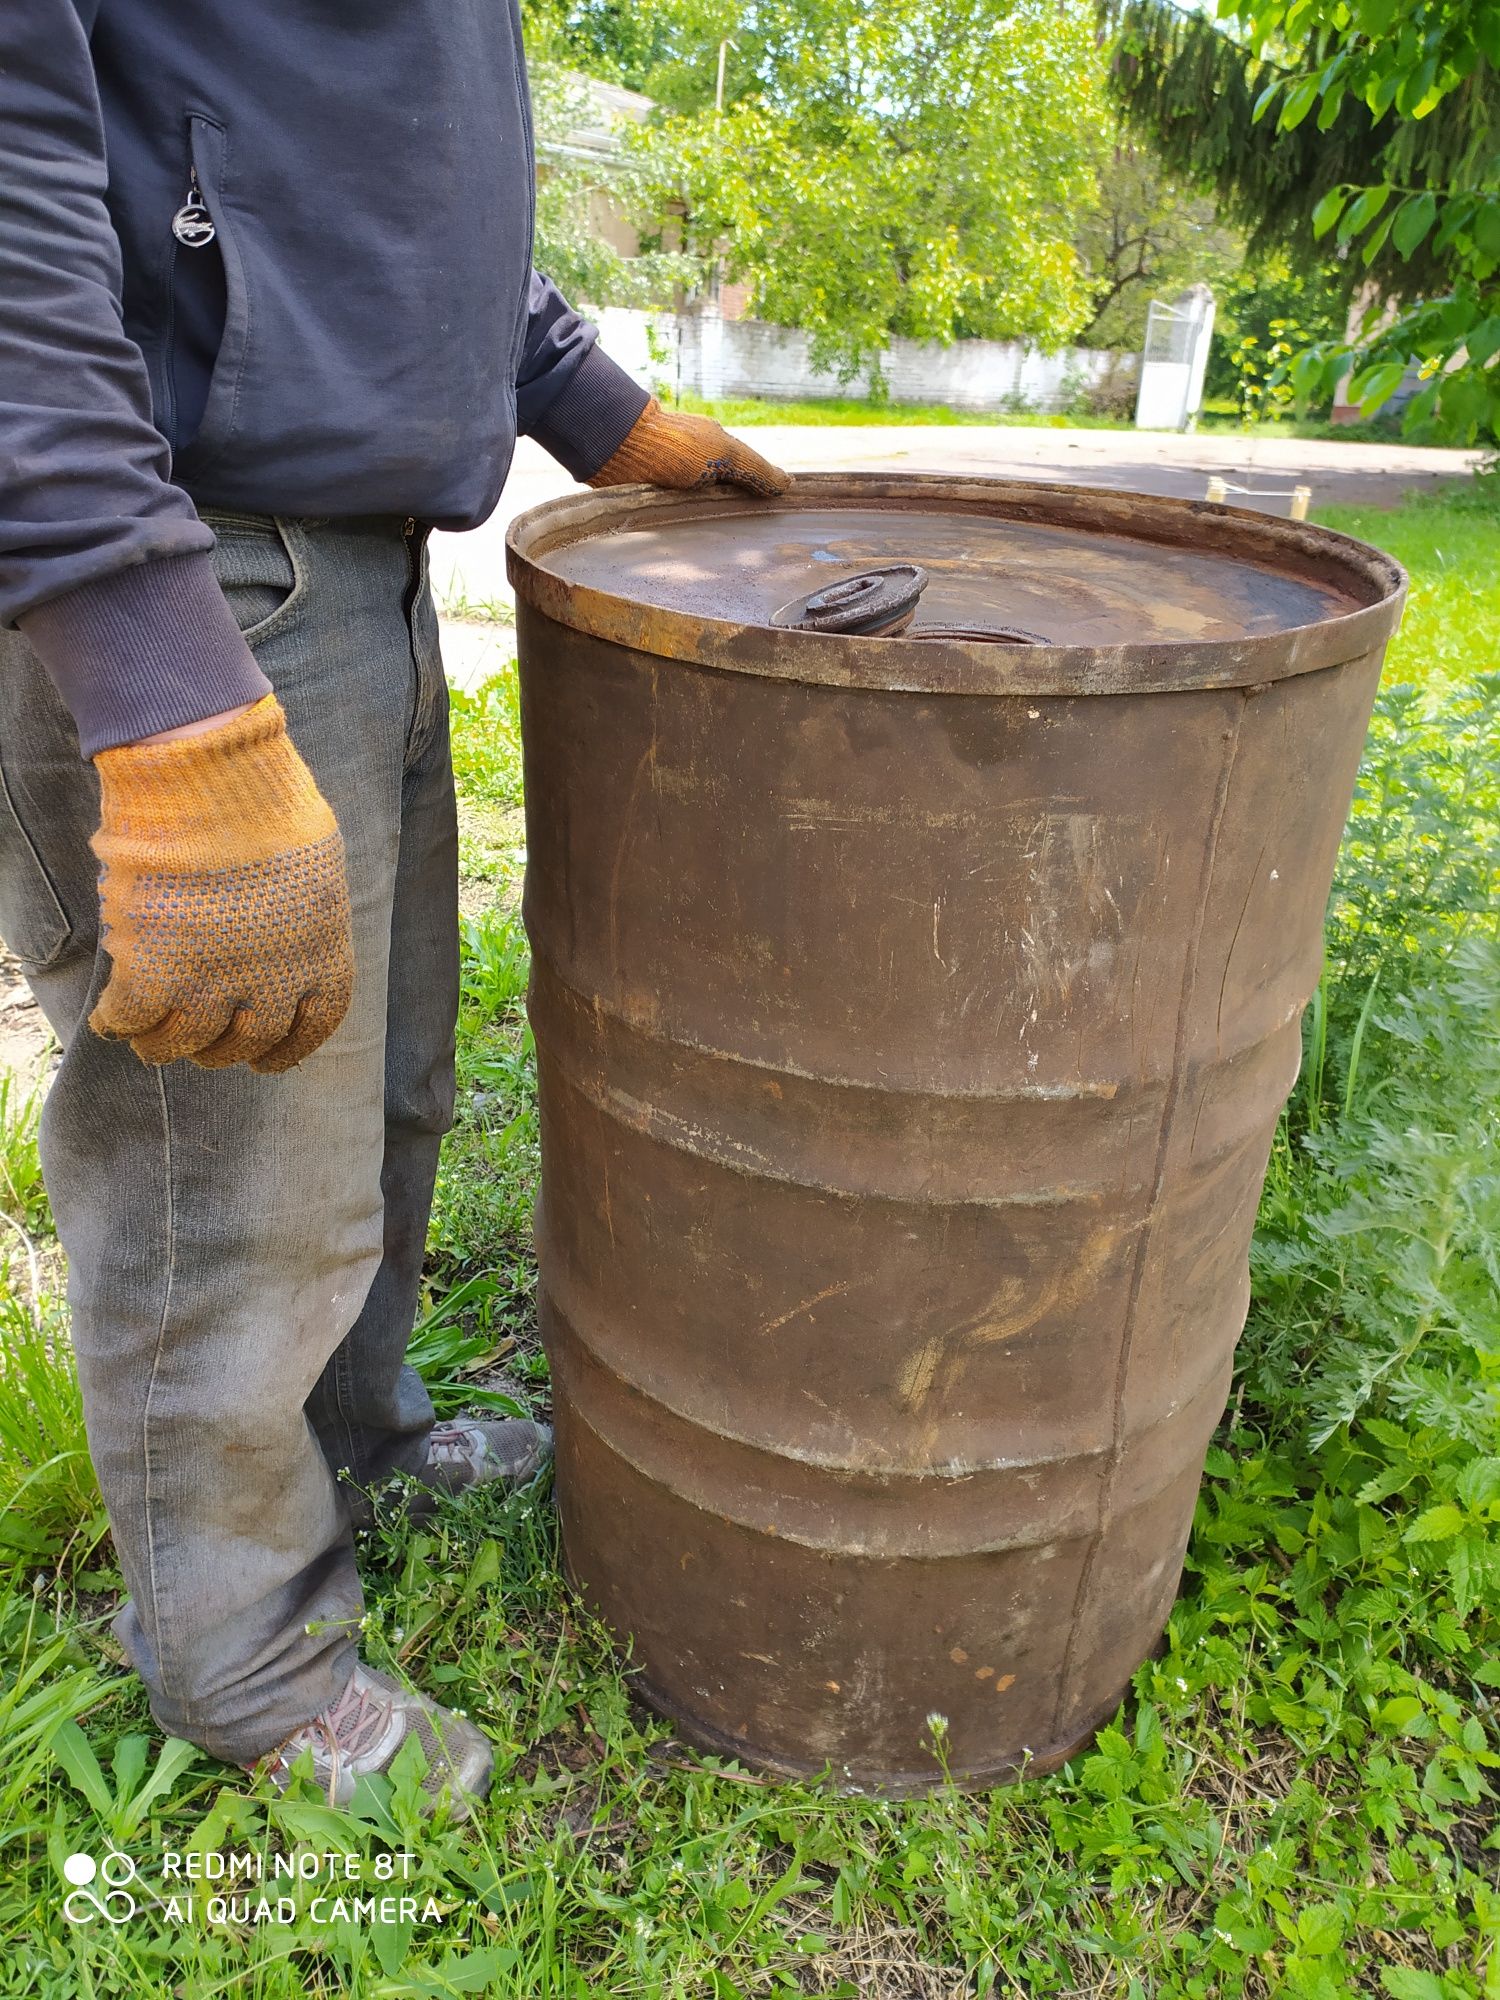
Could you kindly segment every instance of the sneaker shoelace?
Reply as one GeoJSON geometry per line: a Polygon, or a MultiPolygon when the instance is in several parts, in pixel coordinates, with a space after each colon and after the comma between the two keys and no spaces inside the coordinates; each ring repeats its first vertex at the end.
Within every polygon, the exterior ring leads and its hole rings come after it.
{"type": "Polygon", "coordinates": [[[330,1765],[328,1795],[331,1801],[336,1795],[342,1760],[346,1757],[352,1762],[376,1745],[389,1727],[392,1713],[391,1701],[355,1674],[332,1707],[292,1734],[273,1756],[289,1768],[303,1747],[315,1747],[320,1736],[327,1747],[330,1765]]]}
{"type": "Polygon", "coordinates": [[[472,1430],[467,1426],[449,1423],[435,1425],[428,1436],[428,1455],[431,1462],[450,1463],[455,1460],[470,1462],[474,1438],[472,1430]]]}

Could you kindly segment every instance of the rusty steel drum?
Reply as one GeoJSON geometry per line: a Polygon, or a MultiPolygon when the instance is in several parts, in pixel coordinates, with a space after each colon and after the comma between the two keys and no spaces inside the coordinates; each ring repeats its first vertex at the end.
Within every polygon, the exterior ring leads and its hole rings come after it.
{"type": "Polygon", "coordinates": [[[1248,1296],[1247,1249],[1277,1116],[1298,1071],[1300,1018],[1319,975],[1323,912],[1403,573],[1375,550],[1309,526],[1204,504],[1056,485],[840,474],[803,477],[785,500],[625,489],[543,504],[509,530],[521,665],[532,985],[543,1159],[537,1233],[566,1563],[582,1592],[630,1647],[642,1693],[693,1742],[772,1771],[908,1792],[939,1779],[931,1717],[954,1778],[976,1785],[1058,1765],[1113,1711],[1172,1608],[1207,1445],[1224,1407],[1248,1296]],[[788,606],[887,565],[918,567],[927,585],[902,637],[788,628],[788,606]]]}

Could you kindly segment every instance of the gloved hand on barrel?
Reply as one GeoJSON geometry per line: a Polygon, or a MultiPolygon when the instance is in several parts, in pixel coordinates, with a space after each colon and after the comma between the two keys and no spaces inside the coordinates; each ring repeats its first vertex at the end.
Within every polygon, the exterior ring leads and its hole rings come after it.
{"type": "Polygon", "coordinates": [[[638,482],[680,490],[691,490],[721,482],[734,484],[768,498],[788,491],[791,478],[709,417],[665,411],[653,396],[622,444],[587,483],[594,489],[638,482]]]}
{"type": "MultiPolygon", "coordinates": [[[[90,1019],[97,1034],[128,1040],[144,1062],[162,1064],[185,1058],[208,1069],[243,1064],[270,1074],[300,1063],[335,1030],[348,1007],[353,979],[349,902],[340,829],[290,739],[280,706],[268,696],[252,707],[182,731],[100,752],[101,824],[92,844],[103,865],[101,912],[113,973],[90,1019]]],[[[665,411],[653,396],[622,444],[589,483],[596,487],[638,482],[685,490],[725,481],[769,497],[787,491],[791,478],[709,418],[665,411]]]]}

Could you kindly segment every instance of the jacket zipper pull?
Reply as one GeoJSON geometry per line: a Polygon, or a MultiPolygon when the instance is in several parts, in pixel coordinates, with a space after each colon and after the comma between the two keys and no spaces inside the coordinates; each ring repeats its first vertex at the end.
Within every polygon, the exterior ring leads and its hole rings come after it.
{"type": "Polygon", "coordinates": [[[212,243],[216,235],[216,227],[201,194],[195,166],[190,166],[190,189],[183,204],[174,215],[171,226],[173,235],[180,244],[191,249],[201,249],[212,243]]]}

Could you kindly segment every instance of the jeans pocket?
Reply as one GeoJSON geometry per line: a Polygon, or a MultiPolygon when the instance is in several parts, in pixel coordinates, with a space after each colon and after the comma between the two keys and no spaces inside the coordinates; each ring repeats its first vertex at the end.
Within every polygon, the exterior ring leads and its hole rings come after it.
{"type": "Polygon", "coordinates": [[[72,933],[68,917],[39,851],[16,808],[14,781],[0,758],[0,937],[24,968],[33,972],[51,966],[62,954],[72,933]]]}
{"type": "Polygon", "coordinates": [[[299,612],[306,589],[306,571],[298,540],[287,524],[277,519],[204,510],[203,519],[217,537],[213,557],[219,583],[243,636],[253,650],[289,625],[299,612]]]}

